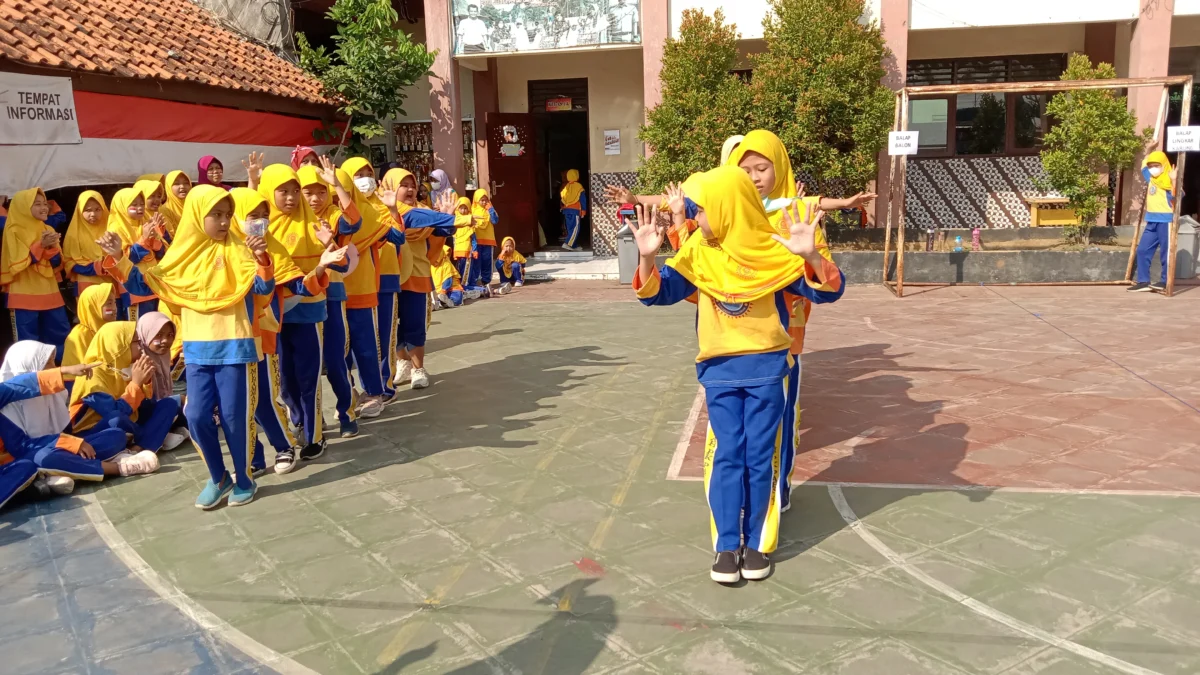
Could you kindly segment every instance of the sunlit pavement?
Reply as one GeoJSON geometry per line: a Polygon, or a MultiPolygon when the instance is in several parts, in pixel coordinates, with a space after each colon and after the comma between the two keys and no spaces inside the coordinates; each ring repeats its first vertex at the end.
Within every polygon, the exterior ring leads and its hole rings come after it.
{"type": "Polygon", "coordinates": [[[83,489],[76,497],[0,513],[0,672],[229,673],[787,673],[1195,673],[1200,664],[1200,292],[1189,290],[1172,299],[1109,288],[926,288],[900,301],[879,287],[851,287],[841,303],[813,311],[804,369],[802,436],[793,509],[785,515],[775,575],[765,582],[723,588],[708,580],[710,541],[696,443],[705,421],[695,402],[693,308],[646,309],[612,282],[555,282],[435,315],[429,347],[432,388],[404,394],[355,439],[334,441],[325,457],[284,477],[266,476],[252,505],[204,513],[191,505],[208,473],[189,445],[164,456],[160,474],[83,489]]]}

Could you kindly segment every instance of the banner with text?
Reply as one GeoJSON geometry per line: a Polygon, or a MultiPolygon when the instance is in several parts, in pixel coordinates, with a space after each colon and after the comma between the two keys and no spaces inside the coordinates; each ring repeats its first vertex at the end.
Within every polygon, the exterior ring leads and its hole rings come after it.
{"type": "Polygon", "coordinates": [[[53,145],[78,144],[82,142],[70,78],[36,76],[4,72],[0,72],[0,145],[53,145]]]}

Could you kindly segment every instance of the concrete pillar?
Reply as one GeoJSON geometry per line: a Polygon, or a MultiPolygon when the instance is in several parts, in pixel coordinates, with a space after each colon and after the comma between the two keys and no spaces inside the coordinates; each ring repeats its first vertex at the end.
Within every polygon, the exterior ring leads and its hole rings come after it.
{"type": "Polygon", "coordinates": [[[449,175],[454,186],[461,194],[464,189],[462,135],[458,66],[453,57],[451,3],[441,0],[424,0],[426,45],[430,51],[438,50],[430,74],[430,110],[432,123],[434,163],[436,168],[441,168],[449,175]]]}
{"type": "Polygon", "coordinates": [[[474,99],[476,169],[480,188],[491,190],[486,129],[486,114],[499,112],[498,97],[498,67],[496,58],[490,58],[486,61],[489,68],[485,71],[473,71],[474,99]]]}
{"type": "MultiPolygon", "coordinates": [[[[1140,10],[1140,15],[1133,29],[1129,49],[1129,78],[1162,77],[1168,74],[1173,14],[1169,11],[1163,11],[1154,3],[1146,3],[1140,10]]],[[[1128,108],[1137,115],[1139,129],[1156,126],[1162,95],[1163,87],[1140,87],[1128,91],[1128,108]]],[[[1125,184],[1130,188],[1123,191],[1125,206],[1123,223],[1131,224],[1136,221],[1145,193],[1145,183],[1141,179],[1140,171],[1126,171],[1125,184]]],[[[1135,160],[1135,167],[1139,167],[1145,154],[1141,152],[1135,160]]],[[[1160,143],[1166,140],[1160,138],[1160,143]]]]}
{"type": "MultiPolygon", "coordinates": [[[[668,0],[643,0],[641,4],[643,81],[643,102],[646,110],[656,107],[662,100],[660,75],[665,42],[670,36],[670,17],[668,0]]],[[[647,157],[652,153],[648,146],[644,151],[647,157]]]]}
{"type": "MultiPolygon", "coordinates": [[[[883,63],[886,73],[883,79],[883,84],[896,92],[905,86],[907,72],[910,7],[909,0],[880,0],[880,24],[885,43],[890,52],[883,63]]],[[[886,224],[888,208],[888,192],[890,188],[889,169],[891,163],[885,149],[879,155],[878,161],[879,169],[875,190],[879,196],[875,203],[875,226],[881,227],[886,224]]]]}

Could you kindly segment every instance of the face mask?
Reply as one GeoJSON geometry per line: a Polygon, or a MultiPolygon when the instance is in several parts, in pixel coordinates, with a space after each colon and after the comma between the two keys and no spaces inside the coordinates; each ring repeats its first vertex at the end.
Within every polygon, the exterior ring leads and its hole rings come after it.
{"type": "Polygon", "coordinates": [[[132,380],[132,367],[127,368],[119,369],[121,376],[126,380],[132,380]]]}
{"type": "Polygon", "coordinates": [[[367,196],[371,195],[375,190],[377,186],[375,178],[368,176],[355,178],[353,182],[359,192],[367,196]]]}
{"type": "Polygon", "coordinates": [[[440,190],[441,186],[440,182],[436,181],[431,181],[430,185],[433,190],[440,190]]]}
{"type": "Polygon", "coordinates": [[[247,236],[263,237],[266,233],[268,228],[269,222],[268,218],[252,218],[245,221],[245,232],[247,236]]]}
{"type": "Polygon", "coordinates": [[[783,198],[774,199],[764,198],[764,207],[766,212],[770,213],[781,210],[791,205],[795,201],[794,198],[782,197],[783,198]]]}
{"type": "Polygon", "coordinates": [[[1160,176],[1163,172],[1163,167],[1149,167],[1149,172],[1152,177],[1156,177],[1160,176]]]}

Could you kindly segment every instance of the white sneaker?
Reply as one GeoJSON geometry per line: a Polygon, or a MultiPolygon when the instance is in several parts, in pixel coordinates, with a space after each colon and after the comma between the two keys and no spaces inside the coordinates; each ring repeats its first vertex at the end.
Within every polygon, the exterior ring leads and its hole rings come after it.
{"type": "Polygon", "coordinates": [[[152,473],[158,470],[159,462],[155,453],[149,450],[144,450],[133,455],[126,450],[112,459],[117,465],[120,475],[124,477],[152,473]]]}
{"type": "Polygon", "coordinates": [[[75,485],[74,479],[64,476],[47,476],[45,479],[46,484],[54,494],[64,496],[72,493],[75,485]]]}
{"type": "Polygon", "coordinates": [[[170,451],[176,449],[186,441],[190,437],[185,428],[180,430],[170,432],[165,436],[163,446],[163,451],[170,451]]]}
{"type": "Polygon", "coordinates": [[[393,386],[399,386],[410,381],[413,375],[413,368],[410,360],[398,360],[396,364],[396,374],[393,380],[393,386]]]}
{"type": "Polygon", "coordinates": [[[426,370],[423,368],[419,368],[412,371],[411,384],[411,389],[420,389],[427,388],[430,383],[426,370]]]}
{"type": "Polygon", "coordinates": [[[464,296],[466,300],[475,300],[481,297],[482,292],[476,289],[464,291],[464,296]]]}
{"type": "Polygon", "coordinates": [[[518,281],[513,285],[517,288],[519,288],[523,287],[523,283],[522,281],[518,281]]]}
{"type": "Polygon", "coordinates": [[[505,281],[499,288],[499,294],[502,295],[508,294],[512,289],[512,284],[505,281]]]}
{"type": "Polygon", "coordinates": [[[373,397],[369,397],[358,407],[358,415],[363,418],[376,418],[380,416],[384,409],[384,404],[379,398],[373,397]]]}
{"type": "Polygon", "coordinates": [[[444,293],[438,293],[436,297],[438,301],[444,308],[448,309],[453,307],[453,303],[448,295],[444,293]]]}

